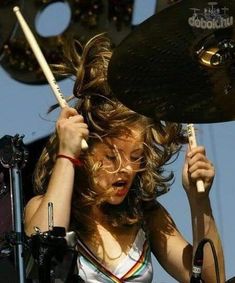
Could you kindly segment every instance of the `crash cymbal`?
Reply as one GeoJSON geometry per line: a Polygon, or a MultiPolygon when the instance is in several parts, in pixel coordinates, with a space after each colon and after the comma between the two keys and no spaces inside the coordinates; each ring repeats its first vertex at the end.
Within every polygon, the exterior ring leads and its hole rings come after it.
{"type": "Polygon", "coordinates": [[[11,0],[7,0],[3,1],[0,1],[0,56],[2,53],[4,45],[11,36],[14,28],[17,22],[17,18],[15,16],[12,11],[14,6],[19,6],[21,1],[11,0]]]}
{"type": "Polygon", "coordinates": [[[133,30],[115,49],[108,68],[108,82],[113,92],[123,104],[135,111],[158,120],[172,121],[186,123],[208,123],[235,120],[235,67],[234,63],[235,51],[234,24],[235,8],[235,1],[208,2],[203,0],[186,0],[175,4],[152,16],[133,30]]]}

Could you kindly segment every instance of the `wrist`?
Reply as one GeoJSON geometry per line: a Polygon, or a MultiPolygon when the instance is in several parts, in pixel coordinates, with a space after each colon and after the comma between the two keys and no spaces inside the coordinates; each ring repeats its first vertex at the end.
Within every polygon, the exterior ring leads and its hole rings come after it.
{"type": "Polygon", "coordinates": [[[201,203],[205,202],[210,201],[209,194],[209,190],[206,190],[203,192],[198,191],[196,184],[193,186],[189,187],[186,189],[185,190],[187,197],[190,203],[201,203]]]}
{"type": "Polygon", "coordinates": [[[75,167],[80,167],[84,164],[82,162],[79,158],[75,158],[69,155],[65,154],[58,153],[60,154],[57,154],[56,159],[62,158],[65,159],[69,160],[75,167]]]}
{"type": "Polygon", "coordinates": [[[211,205],[210,200],[208,196],[204,196],[206,197],[194,198],[188,198],[190,207],[192,213],[196,213],[196,214],[200,212],[206,212],[210,214],[211,210],[211,205]]]}

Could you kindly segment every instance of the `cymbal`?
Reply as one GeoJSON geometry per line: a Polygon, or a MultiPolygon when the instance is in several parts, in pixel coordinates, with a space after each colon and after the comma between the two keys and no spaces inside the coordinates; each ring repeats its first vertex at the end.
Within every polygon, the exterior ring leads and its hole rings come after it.
{"type": "Polygon", "coordinates": [[[108,69],[108,82],[114,94],[123,104],[137,112],[158,120],[172,121],[186,123],[209,123],[235,120],[235,67],[234,63],[235,53],[234,23],[235,9],[235,1],[208,2],[203,0],[185,0],[171,6],[154,15],[139,25],[115,48],[108,69]]]}
{"type": "Polygon", "coordinates": [[[15,26],[16,26],[17,19],[13,13],[13,7],[15,6],[19,6],[21,1],[17,0],[10,1],[8,0],[4,0],[6,1],[1,1],[0,8],[0,56],[2,53],[4,45],[11,36],[15,26]]]}

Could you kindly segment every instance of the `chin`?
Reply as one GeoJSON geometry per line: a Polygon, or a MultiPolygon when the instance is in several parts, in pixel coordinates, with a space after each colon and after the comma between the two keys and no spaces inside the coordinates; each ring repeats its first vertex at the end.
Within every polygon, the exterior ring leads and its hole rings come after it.
{"type": "Polygon", "coordinates": [[[105,202],[111,205],[118,205],[122,204],[126,197],[127,196],[121,196],[123,197],[117,196],[113,196],[111,197],[105,202]]]}

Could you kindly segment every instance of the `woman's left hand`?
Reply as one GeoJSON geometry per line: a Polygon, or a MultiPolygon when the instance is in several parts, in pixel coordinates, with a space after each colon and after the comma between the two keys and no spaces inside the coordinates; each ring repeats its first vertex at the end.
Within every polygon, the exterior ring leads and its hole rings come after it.
{"type": "Polygon", "coordinates": [[[204,182],[205,192],[207,196],[209,192],[215,175],[215,170],[213,164],[207,159],[206,155],[205,148],[201,146],[199,146],[187,151],[185,161],[184,168],[183,166],[182,180],[183,186],[188,196],[193,196],[193,197],[202,193],[197,193],[196,180],[200,179],[204,182]]]}

